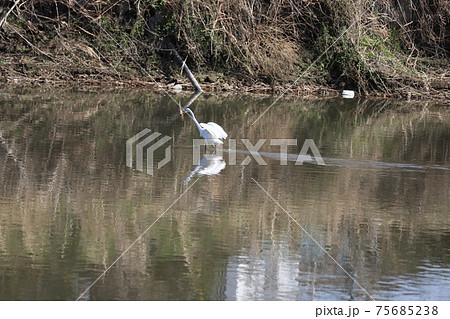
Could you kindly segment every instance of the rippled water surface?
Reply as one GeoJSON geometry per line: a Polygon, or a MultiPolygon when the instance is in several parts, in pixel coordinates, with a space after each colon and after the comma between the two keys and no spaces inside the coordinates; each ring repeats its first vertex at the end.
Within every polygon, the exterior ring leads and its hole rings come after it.
{"type": "MultiPolygon", "coordinates": [[[[200,121],[219,123],[236,143],[236,152],[228,150],[234,146],[227,140],[224,152],[205,158],[203,148],[199,162],[193,159],[192,139],[200,137],[191,118],[179,116],[178,106],[166,96],[132,91],[110,92],[46,91],[1,89],[0,94],[0,300],[90,300],[371,300],[450,300],[450,110],[443,106],[379,100],[307,99],[281,100],[253,125],[252,124],[274,99],[269,98],[201,96],[189,106],[200,121]],[[126,141],[145,128],[172,138],[154,152],[153,175],[146,174],[146,159],[143,172],[127,166],[126,141]],[[326,165],[318,165],[314,158],[296,166],[296,160],[306,139],[313,139],[326,165]],[[297,139],[297,145],[288,146],[287,165],[280,165],[279,146],[270,145],[270,139],[297,139]],[[247,139],[254,145],[261,139],[267,139],[259,150],[265,165],[259,165],[241,139],[247,139]],[[165,158],[168,145],[171,149],[170,162],[158,169],[158,162],[165,158]],[[95,282],[123,252],[122,256],[99,281],[95,282]]],[[[175,96],[183,105],[189,96],[175,96]]]]}

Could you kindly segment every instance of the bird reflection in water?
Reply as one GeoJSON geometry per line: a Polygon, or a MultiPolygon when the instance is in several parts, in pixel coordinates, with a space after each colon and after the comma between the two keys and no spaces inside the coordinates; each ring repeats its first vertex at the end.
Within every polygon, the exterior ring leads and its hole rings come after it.
{"type": "Polygon", "coordinates": [[[206,175],[214,175],[219,173],[226,167],[226,163],[223,159],[223,156],[212,154],[204,154],[203,158],[201,159],[190,173],[184,180],[184,184],[188,183],[194,176],[200,177],[206,175]]]}

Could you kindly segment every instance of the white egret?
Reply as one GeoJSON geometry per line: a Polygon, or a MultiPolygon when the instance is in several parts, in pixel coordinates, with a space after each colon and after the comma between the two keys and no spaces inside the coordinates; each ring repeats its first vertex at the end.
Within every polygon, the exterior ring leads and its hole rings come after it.
{"type": "Polygon", "coordinates": [[[201,137],[205,139],[205,148],[207,144],[211,145],[215,147],[215,144],[223,144],[222,139],[226,139],[228,135],[221,126],[213,122],[203,123],[199,123],[196,119],[192,111],[188,108],[184,111],[192,118],[196,125],[199,131],[201,137]]]}

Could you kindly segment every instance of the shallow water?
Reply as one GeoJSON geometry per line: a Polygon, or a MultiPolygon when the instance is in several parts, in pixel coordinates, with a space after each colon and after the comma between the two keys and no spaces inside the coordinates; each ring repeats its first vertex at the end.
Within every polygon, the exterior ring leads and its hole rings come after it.
{"type": "MultiPolygon", "coordinates": [[[[394,101],[353,99],[281,100],[256,122],[252,124],[273,100],[269,98],[200,96],[190,107],[200,121],[219,123],[236,143],[236,150],[226,141],[223,154],[215,153],[211,160],[201,157],[199,163],[193,160],[193,139],[200,138],[191,118],[178,116],[178,106],[166,96],[129,91],[103,92],[13,90],[2,89],[0,95],[0,298],[4,300],[89,300],[371,300],[449,300],[450,290],[450,111],[443,107],[394,101]],[[153,176],[141,171],[126,166],[126,141],[145,128],[172,138],[169,142],[155,151],[153,176]],[[313,139],[326,165],[318,165],[314,157],[297,166],[295,162],[306,139],[313,139]],[[297,139],[297,146],[288,146],[287,165],[280,164],[279,146],[270,146],[270,139],[297,139]],[[248,139],[254,146],[260,138],[267,139],[259,151],[266,165],[259,165],[241,140],[248,139]],[[170,162],[158,169],[157,163],[165,158],[165,148],[171,145],[170,162]],[[124,252],[122,256],[98,282],[94,282],[124,252]],[[242,165],[248,155],[250,163],[242,165]]],[[[189,97],[176,96],[184,104],[189,97]]]]}

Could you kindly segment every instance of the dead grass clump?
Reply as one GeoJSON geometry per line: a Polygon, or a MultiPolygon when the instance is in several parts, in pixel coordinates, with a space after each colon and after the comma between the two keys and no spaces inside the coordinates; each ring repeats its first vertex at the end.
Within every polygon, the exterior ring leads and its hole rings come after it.
{"type": "Polygon", "coordinates": [[[202,1],[190,0],[188,1],[169,1],[177,17],[178,38],[186,44],[186,48],[194,59],[202,64],[226,65],[231,68],[244,70],[248,76],[258,78],[265,78],[271,81],[293,73],[300,59],[300,53],[301,43],[295,33],[296,23],[292,5],[292,1],[278,0],[268,2],[262,1],[233,0],[227,1],[202,1]]]}

